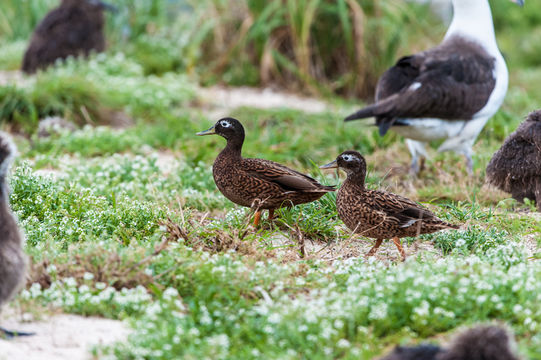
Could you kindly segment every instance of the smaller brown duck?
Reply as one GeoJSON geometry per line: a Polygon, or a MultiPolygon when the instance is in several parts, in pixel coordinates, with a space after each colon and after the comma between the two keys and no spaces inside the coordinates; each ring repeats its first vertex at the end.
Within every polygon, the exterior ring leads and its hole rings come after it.
{"type": "Polygon", "coordinates": [[[384,239],[392,238],[400,253],[405,260],[406,254],[400,243],[399,239],[405,237],[412,237],[445,229],[458,229],[457,225],[450,224],[439,219],[433,213],[408,199],[392,193],[375,190],[369,190],[365,188],[366,164],[364,157],[356,151],[344,151],[335,161],[320,167],[321,169],[338,168],[344,170],[347,174],[347,178],[339,189],[337,196],[337,208],[340,219],[355,233],[368,237],[376,239],[376,243],[365,256],[370,256],[374,255],[384,239]]]}
{"type": "Polygon", "coordinates": [[[274,162],[262,159],[252,158],[243,158],[241,154],[242,147],[245,137],[245,132],[241,123],[233,118],[223,118],[208,130],[197,133],[199,136],[217,134],[227,139],[227,146],[220,152],[213,165],[213,177],[218,188],[226,198],[239,205],[256,209],[254,225],[258,226],[261,216],[261,210],[265,209],[269,210],[269,221],[273,218],[275,208],[288,207],[317,200],[328,192],[335,191],[335,187],[322,185],[313,178],[274,162]]]}

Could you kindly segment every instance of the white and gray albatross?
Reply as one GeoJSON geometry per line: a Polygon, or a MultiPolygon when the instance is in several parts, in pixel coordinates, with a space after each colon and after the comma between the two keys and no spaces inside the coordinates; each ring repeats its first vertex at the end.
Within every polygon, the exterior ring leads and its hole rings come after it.
{"type": "MultiPolygon", "coordinates": [[[[507,92],[508,82],[508,70],[504,59],[497,46],[490,6],[488,0],[452,0],[453,10],[453,18],[442,43],[431,49],[412,55],[403,57],[382,75],[377,84],[375,99],[375,103],[347,117],[344,121],[375,117],[381,137],[390,129],[405,137],[412,156],[411,172],[417,174],[421,168],[427,155],[424,144],[434,140],[444,140],[438,151],[454,151],[465,156],[469,173],[473,173],[472,147],[477,137],[488,120],[494,115],[501,105],[507,92]]],[[[510,0],[522,6],[525,0],[510,0]]]]}

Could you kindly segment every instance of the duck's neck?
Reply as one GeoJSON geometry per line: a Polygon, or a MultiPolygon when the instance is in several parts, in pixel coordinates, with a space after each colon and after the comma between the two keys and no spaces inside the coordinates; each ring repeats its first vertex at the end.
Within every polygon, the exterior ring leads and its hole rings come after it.
{"type": "Polygon", "coordinates": [[[239,138],[237,139],[229,139],[228,138],[226,147],[223,149],[219,155],[220,158],[225,158],[233,160],[239,160],[243,157],[241,155],[244,138],[239,138]]]}
{"type": "Polygon", "coordinates": [[[359,189],[364,191],[365,189],[365,180],[366,174],[357,172],[347,173],[347,178],[344,184],[345,185],[358,188],[359,189]]]}
{"type": "Polygon", "coordinates": [[[462,36],[475,40],[479,43],[490,53],[499,53],[496,41],[490,6],[488,0],[453,0],[453,18],[444,39],[450,38],[455,35],[462,36]]]}

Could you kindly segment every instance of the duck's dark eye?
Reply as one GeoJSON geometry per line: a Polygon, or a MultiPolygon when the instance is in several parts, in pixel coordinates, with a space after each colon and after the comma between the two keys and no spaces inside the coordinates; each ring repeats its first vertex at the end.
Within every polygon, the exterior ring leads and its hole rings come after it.
{"type": "Polygon", "coordinates": [[[220,125],[225,128],[231,127],[231,124],[227,121],[222,121],[221,120],[220,125]]]}
{"type": "Polygon", "coordinates": [[[349,162],[354,160],[355,158],[351,155],[343,155],[342,158],[344,161],[349,162]]]}

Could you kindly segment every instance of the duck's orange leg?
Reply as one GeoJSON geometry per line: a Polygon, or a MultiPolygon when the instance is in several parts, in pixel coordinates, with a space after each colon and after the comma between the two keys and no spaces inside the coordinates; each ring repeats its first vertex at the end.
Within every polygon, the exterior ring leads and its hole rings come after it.
{"type": "Polygon", "coordinates": [[[377,239],[375,245],[369,250],[365,256],[367,257],[372,256],[376,253],[380,245],[382,244],[383,240],[384,239],[377,239]]]}
{"type": "Polygon", "coordinates": [[[272,209],[269,209],[269,212],[268,221],[272,221],[274,218],[274,211],[276,210],[272,209]]]}
{"type": "Polygon", "coordinates": [[[402,246],[398,237],[395,237],[392,239],[397,248],[401,255],[403,260],[407,259],[406,258],[406,253],[402,246]]]}
{"type": "Polygon", "coordinates": [[[260,222],[261,216],[261,210],[257,210],[255,213],[254,220],[254,227],[258,227],[260,222]]]}

